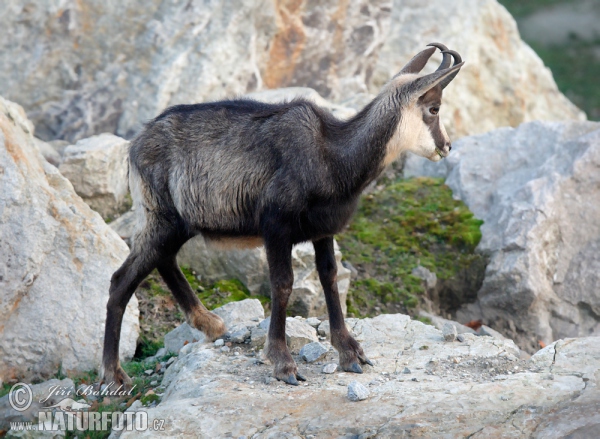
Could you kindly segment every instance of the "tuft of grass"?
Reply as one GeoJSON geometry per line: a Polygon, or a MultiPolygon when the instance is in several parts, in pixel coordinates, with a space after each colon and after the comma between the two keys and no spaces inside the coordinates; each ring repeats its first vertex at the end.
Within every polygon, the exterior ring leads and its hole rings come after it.
{"type": "Polygon", "coordinates": [[[361,201],[357,214],[345,232],[337,237],[345,259],[357,267],[358,277],[351,285],[347,302],[349,315],[368,316],[380,312],[408,312],[419,304],[419,298],[425,291],[424,282],[412,274],[412,270],[420,265],[435,273],[441,282],[457,278],[461,272],[470,268],[474,262],[480,262],[483,257],[473,252],[481,238],[480,226],[484,223],[475,217],[462,202],[453,199],[451,191],[441,179],[423,178],[399,179],[388,183],[383,190],[366,196],[361,201]]]}

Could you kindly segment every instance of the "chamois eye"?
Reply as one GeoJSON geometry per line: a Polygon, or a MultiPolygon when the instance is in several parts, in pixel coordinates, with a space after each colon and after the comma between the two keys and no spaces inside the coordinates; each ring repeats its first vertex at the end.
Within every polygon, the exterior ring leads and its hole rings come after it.
{"type": "Polygon", "coordinates": [[[439,107],[431,107],[429,110],[429,112],[433,115],[437,115],[439,111],[439,107]]]}

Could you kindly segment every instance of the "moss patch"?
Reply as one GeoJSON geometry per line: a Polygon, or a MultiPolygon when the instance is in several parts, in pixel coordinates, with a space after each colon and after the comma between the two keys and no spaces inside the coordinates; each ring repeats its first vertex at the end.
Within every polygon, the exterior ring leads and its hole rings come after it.
{"type": "MultiPolygon", "coordinates": [[[[145,279],[136,291],[139,303],[140,315],[140,335],[135,357],[137,359],[142,359],[154,355],[163,345],[164,335],[185,321],[185,315],[180,309],[168,288],[158,273],[154,271],[145,279]]],[[[265,308],[269,306],[270,298],[263,296],[252,296],[242,282],[236,279],[223,280],[213,283],[199,281],[194,271],[187,267],[181,267],[182,271],[193,290],[204,305],[210,310],[220,307],[227,303],[252,298],[259,299],[265,308]]]]}
{"type": "Polygon", "coordinates": [[[381,312],[409,312],[417,306],[425,290],[423,280],[411,274],[413,269],[421,265],[437,275],[440,285],[461,277],[461,274],[475,266],[480,270],[485,264],[483,257],[473,252],[481,237],[480,227],[483,222],[475,218],[463,203],[452,198],[452,193],[441,179],[417,178],[413,179],[399,179],[386,183],[383,190],[370,194],[363,198],[355,217],[345,233],[337,237],[345,259],[355,266],[359,276],[351,285],[347,303],[349,315],[368,316],[381,312]]]}

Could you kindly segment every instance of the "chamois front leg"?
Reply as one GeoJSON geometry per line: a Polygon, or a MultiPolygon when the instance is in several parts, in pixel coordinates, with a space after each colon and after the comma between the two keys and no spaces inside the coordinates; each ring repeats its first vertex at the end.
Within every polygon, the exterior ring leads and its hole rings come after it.
{"type": "Polygon", "coordinates": [[[313,241],[315,252],[316,265],[320,280],[323,287],[328,310],[331,334],[331,341],[333,346],[338,350],[341,368],[346,372],[363,373],[362,369],[359,363],[373,365],[371,361],[366,357],[361,346],[349,333],[345,325],[339,297],[337,282],[337,264],[335,258],[333,237],[328,237],[317,241],[313,241]]]}
{"type": "Polygon", "coordinates": [[[267,344],[265,350],[267,358],[274,364],[273,376],[277,379],[292,385],[299,385],[298,380],[305,381],[304,377],[298,373],[296,364],[291,356],[286,343],[285,332],[287,303],[292,291],[293,281],[293,273],[291,255],[292,246],[290,240],[273,238],[265,240],[265,244],[270,273],[271,289],[271,305],[272,309],[267,344]]]}

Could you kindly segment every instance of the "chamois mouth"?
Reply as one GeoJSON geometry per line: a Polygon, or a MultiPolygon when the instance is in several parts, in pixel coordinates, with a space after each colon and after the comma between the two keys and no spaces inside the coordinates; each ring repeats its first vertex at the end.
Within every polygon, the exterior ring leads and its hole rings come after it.
{"type": "Polygon", "coordinates": [[[435,147],[435,152],[439,155],[441,159],[445,158],[447,155],[448,154],[444,154],[444,152],[437,147],[435,147]]]}

